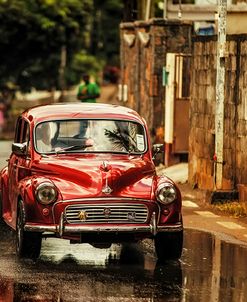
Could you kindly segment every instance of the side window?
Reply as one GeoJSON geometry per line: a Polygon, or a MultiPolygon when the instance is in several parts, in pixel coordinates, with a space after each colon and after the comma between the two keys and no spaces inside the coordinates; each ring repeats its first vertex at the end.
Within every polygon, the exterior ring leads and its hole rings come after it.
{"type": "Polygon", "coordinates": [[[26,143],[26,147],[27,153],[25,154],[30,155],[30,148],[29,150],[30,142],[30,129],[29,124],[28,122],[24,120],[23,123],[23,129],[21,137],[22,137],[21,140],[22,143],[26,143]]]}
{"type": "Polygon", "coordinates": [[[15,143],[20,143],[21,141],[21,137],[22,123],[22,119],[23,118],[19,117],[16,124],[15,133],[15,143]]]}
{"type": "Polygon", "coordinates": [[[26,143],[27,149],[26,149],[28,154],[29,152],[29,148],[30,136],[29,123],[25,120],[20,117],[17,121],[16,127],[15,138],[15,143],[26,143]]]}
{"type": "Polygon", "coordinates": [[[30,139],[29,136],[30,131],[29,130],[29,126],[28,122],[24,120],[23,123],[23,129],[21,137],[21,143],[27,142],[26,143],[28,144],[30,139]]]}

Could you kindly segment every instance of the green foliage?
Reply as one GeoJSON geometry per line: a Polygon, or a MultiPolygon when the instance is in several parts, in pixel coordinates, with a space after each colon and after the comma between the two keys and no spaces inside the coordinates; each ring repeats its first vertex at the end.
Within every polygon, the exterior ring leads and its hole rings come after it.
{"type": "Polygon", "coordinates": [[[119,24],[121,20],[122,8],[122,1],[112,0],[0,0],[0,51],[1,55],[0,72],[0,87],[7,82],[15,83],[23,91],[27,91],[33,87],[41,89],[61,88],[61,57],[62,49],[66,49],[66,67],[62,70],[68,85],[73,84],[77,84],[83,71],[87,71],[95,74],[101,69],[105,63],[118,64],[119,50],[119,24]]]}
{"type": "Polygon", "coordinates": [[[93,20],[92,27],[91,49],[91,53],[95,54],[100,57],[103,57],[108,65],[119,65],[119,48],[120,40],[119,25],[121,21],[123,10],[123,1],[109,0],[101,1],[103,0],[94,0],[93,20]]]}
{"type": "Polygon", "coordinates": [[[105,61],[87,53],[85,52],[87,51],[83,50],[74,55],[73,59],[70,66],[66,69],[66,81],[68,85],[72,85],[76,83],[80,82],[81,78],[84,73],[88,73],[96,78],[97,78],[97,76],[103,68],[105,61]]]}

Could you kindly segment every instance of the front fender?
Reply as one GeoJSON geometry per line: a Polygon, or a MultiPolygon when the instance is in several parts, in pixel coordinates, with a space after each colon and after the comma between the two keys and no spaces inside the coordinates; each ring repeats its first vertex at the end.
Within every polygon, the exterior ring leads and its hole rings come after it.
{"type": "Polygon", "coordinates": [[[155,192],[157,188],[163,184],[170,184],[174,186],[176,190],[176,198],[172,203],[168,204],[167,205],[162,203],[157,200],[160,206],[161,212],[160,218],[158,223],[161,224],[166,224],[171,223],[171,224],[180,222],[181,224],[182,222],[182,216],[181,212],[182,204],[182,199],[180,190],[176,184],[169,178],[165,176],[159,176],[161,177],[157,177],[156,187],[155,192]]]}
{"type": "Polygon", "coordinates": [[[8,176],[9,178],[8,171],[8,167],[6,167],[1,170],[0,179],[0,192],[2,196],[2,197],[5,201],[7,197],[8,199],[8,176]]]}
{"type": "Polygon", "coordinates": [[[30,201],[34,201],[35,199],[33,187],[33,182],[32,178],[25,178],[21,180],[18,185],[18,193],[19,199],[23,200],[25,203],[30,201]]]}
{"type": "Polygon", "coordinates": [[[18,188],[19,196],[19,200],[21,199],[23,202],[24,210],[25,212],[26,222],[43,223],[41,224],[48,223],[53,223],[53,219],[52,210],[53,204],[47,205],[40,204],[36,199],[35,192],[36,189],[38,185],[45,181],[52,181],[45,177],[41,177],[33,176],[34,177],[30,177],[22,179],[19,183],[18,188]]]}

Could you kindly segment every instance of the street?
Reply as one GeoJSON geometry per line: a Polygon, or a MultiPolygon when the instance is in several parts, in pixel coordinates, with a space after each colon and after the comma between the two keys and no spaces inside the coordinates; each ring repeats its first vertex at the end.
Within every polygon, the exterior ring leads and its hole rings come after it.
{"type": "Polygon", "coordinates": [[[7,228],[2,226],[0,232],[1,237],[0,256],[0,301],[4,302],[15,301],[244,301],[247,291],[246,280],[247,274],[246,266],[247,250],[240,246],[218,240],[208,233],[196,231],[185,231],[185,241],[182,259],[178,262],[172,262],[159,266],[152,250],[142,245],[119,246],[115,245],[108,249],[96,249],[86,244],[82,245],[69,245],[67,241],[47,239],[43,245],[41,255],[37,262],[16,260],[13,242],[13,235],[7,228]]]}
{"type": "MultiPolygon", "coordinates": [[[[70,245],[68,241],[57,239],[45,239],[42,245],[41,255],[36,263],[30,260],[20,261],[16,258],[14,247],[14,235],[6,225],[0,225],[0,302],[19,301],[225,301],[244,301],[247,294],[247,286],[245,281],[247,277],[247,250],[243,242],[226,235],[222,224],[216,230],[213,221],[227,221],[226,217],[215,217],[209,214],[194,203],[185,202],[184,215],[185,231],[184,246],[181,260],[177,262],[170,262],[160,265],[157,261],[151,240],[146,240],[142,243],[131,245],[113,245],[108,249],[97,249],[87,244],[76,244],[70,245]],[[214,234],[210,232],[210,225],[214,234]]],[[[1,166],[5,165],[12,142],[1,142],[1,166]]],[[[238,228],[230,232],[239,232],[238,228]]],[[[245,230],[242,230],[244,239],[245,230]]]]}

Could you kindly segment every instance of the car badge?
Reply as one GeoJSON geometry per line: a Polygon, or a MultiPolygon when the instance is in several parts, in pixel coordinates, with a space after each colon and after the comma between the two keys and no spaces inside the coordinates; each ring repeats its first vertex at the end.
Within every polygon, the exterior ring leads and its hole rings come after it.
{"type": "Polygon", "coordinates": [[[102,189],[102,193],[106,194],[110,194],[113,190],[107,185],[103,188],[102,189]]]}
{"type": "Polygon", "coordinates": [[[85,221],[86,220],[88,215],[87,215],[86,211],[79,211],[78,216],[78,217],[80,221],[85,221]]]}
{"type": "Polygon", "coordinates": [[[109,187],[107,178],[106,177],[106,182],[104,187],[102,189],[102,193],[106,194],[110,194],[113,190],[109,187]]]}
{"type": "Polygon", "coordinates": [[[131,212],[127,213],[127,219],[130,221],[135,221],[136,219],[136,213],[134,212],[131,212]]]}
{"type": "Polygon", "coordinates": [[[103,213],[106,219],[107,218],[109,217],[111,213],[111,209],[109,208],[104,208],[103,213]]]}

